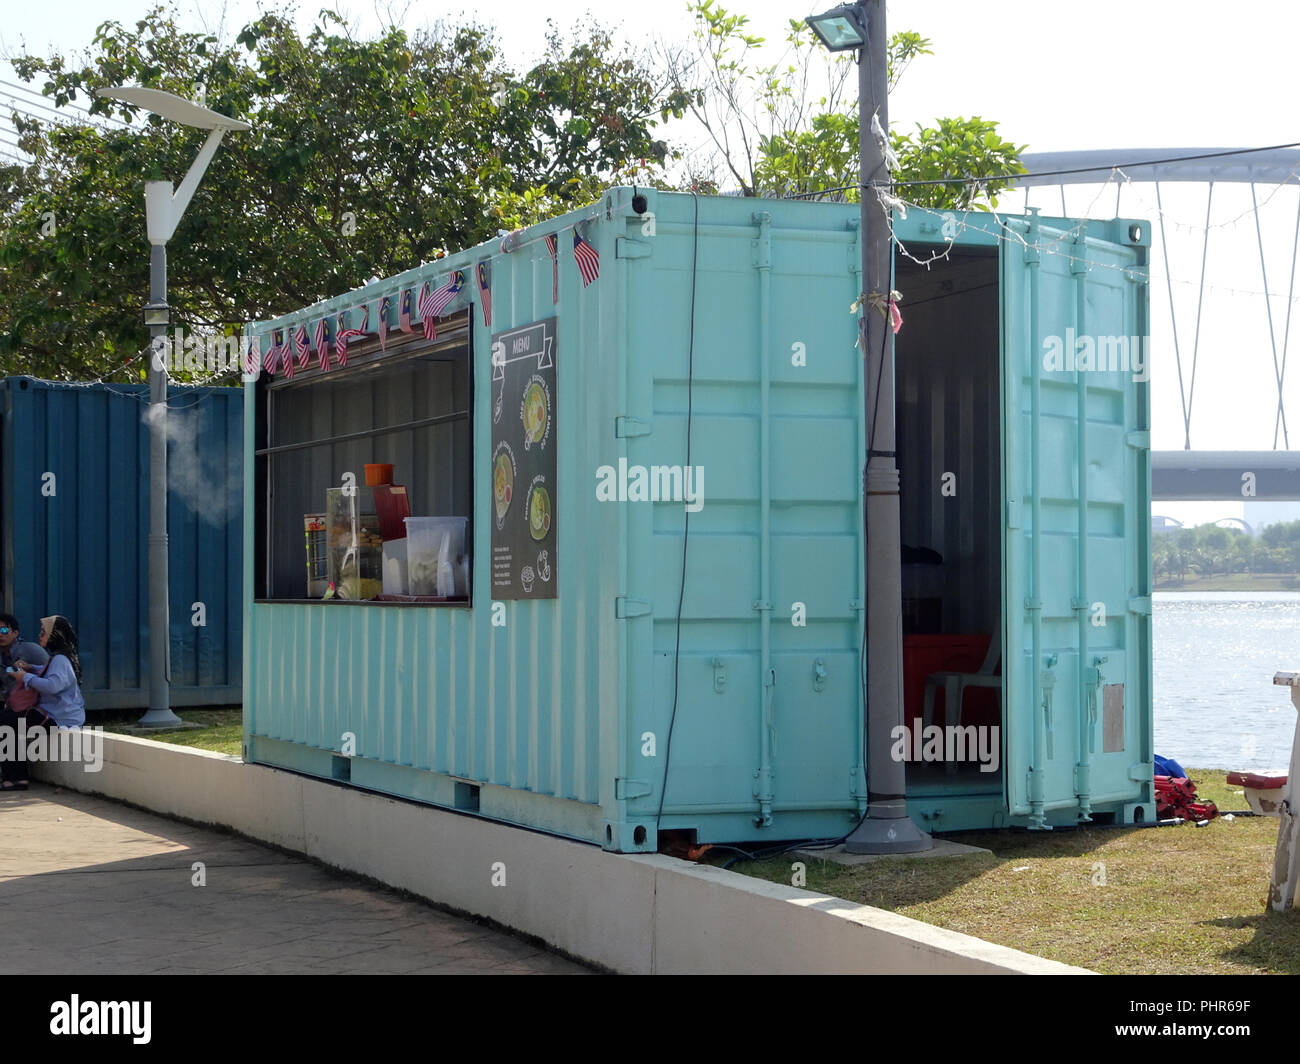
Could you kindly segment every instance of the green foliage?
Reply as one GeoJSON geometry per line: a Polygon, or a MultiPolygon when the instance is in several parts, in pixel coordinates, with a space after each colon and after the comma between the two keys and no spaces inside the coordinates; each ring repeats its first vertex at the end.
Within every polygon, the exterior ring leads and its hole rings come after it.
{"type": "Polygon", "coordinates": [[[1239,528],[1204,525],[1155,534],[1152,538],[1152,563],[1154,577],[1182,581],[1189,575],[1204,577],[1242,573],[1255,574],[1288,574],[1300,572],[1300,521],[1269,525],[1255,539],[1239,528]]]}
{"type": "Polygon", "coordinates": [[[891,130],[891,142],[898,159],[901,179],[909,181],[937,181],[957,176],[964,178],[992,178],[984,182],[905,186],[901,193],[907,201],[931,208],[979,209],[997,206],[996,194],[1011,185],[1012,181],[991,179],[999,175],[1025,173],[1018,156],[1026,149],[1004,139],[997,133],[997,123],[975,116],[970,118],[941,118],[937,127],[917,127],[915,134],[899,134],[891,130]]]}
{"type": "Polygon", "coordinates": [[[95,96],[97,87],[135,83],[192,98],[203,91],[208,107],[253,122],[253,132],[228,134],[169,245],[169,296],[175,323],[235,330],[239,323],[289,311],[516,227],[593,200],[606,184],[633,177],[645,185],[660,180],[670,149],[652,134],[663,114],[683,105],[639,57],[616,48],[607,32],[588,22],[567,38],[551,27],[543,59],[529,70],[514,70],[488,29],[469,23],[412,35],[392,27],[371,40],[356,39],[339,16],[325,10],[304,40],[280,14],[263,12],[229,43],[178,28],[174,16],[157,7],[131,26],[105,21],[85,56],[25,56],[12,61],[17,74],[60,106],[73,103],[135,123],[131,129],[41,123],[15,115],[22,146],[37,159],[32,167],[0,169],[0,372],[26,372],[57,378],[92,378],[125,361],[148,344],[139,311],[148,291],[148,247],[144,231],[143,182],[163,178],[180,182],[205,135],[95,96]]]}
{"type": "MultiPolygon", "coordinates": [[[[753,54],[765,41],[747,32],[747,19],[724,10],[715,0],[694,0],[687,5],[696,22],[693,56],[668,55],[668,67],[674,86],[688,101],[687,110],[702,124],[724,169],[745,195],[801,195],[830,190],[845,200],[857,202],[859,173],[856,67],[850,53],[826,53],[803,20],[790,20],[784,61],[764,67],[753,54]],[[811,100],[808,87],[815,81],[827,85],[826,95],[811,100]]],[[[989,181],[902,185],[899,197],[929,207],[982,210],[996,205],[996,195],[1011,183],[995,177],[1025,172],[1018,155],[1025,149],[999,136],[996,123],[979,118],[941,118],[935,127],[920,127],[909,135],[891,131],[891,144],[900,164],[894,179],[900,182],[989,177],[989,181]]],[[[891,91],[916,57],[932,54],[931,42],[913,31],[892,33],[888,46],[888,86],[891,91]]]]}

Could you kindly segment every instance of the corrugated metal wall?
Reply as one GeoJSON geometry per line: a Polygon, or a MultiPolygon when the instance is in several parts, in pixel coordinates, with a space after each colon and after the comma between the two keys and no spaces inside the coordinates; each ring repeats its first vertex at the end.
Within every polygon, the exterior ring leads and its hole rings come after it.
{"type": "MultiPolygon", "coordinates": [[[[149,656],[147,551],[149,457],[146,386],[68,385],[15,377],[0,382],[0,534],[3,538],[2,594],[5,609],[17,615],[24,630],[35,632],[39,616],[60,613],[69,617],[79,635],[85,699],[90,708],[147,706],[149,656]]],[[[168,510],[172,696],[174,706],[234,704],[241,700],[240,536],[242,408],[239,388],[175,388],[170,389],[168,510]],[[206,625],[193,625],[195,602],[204,604],[206,625]]]]}

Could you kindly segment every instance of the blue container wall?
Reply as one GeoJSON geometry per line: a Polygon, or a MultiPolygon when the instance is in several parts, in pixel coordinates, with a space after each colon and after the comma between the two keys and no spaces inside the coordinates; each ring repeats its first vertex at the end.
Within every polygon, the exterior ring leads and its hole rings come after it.
{"type": "MultiPolygon", "coordinates": [[[[2,595],[5,610],[16,614],[25,632],[36,633],[39,616],[64,613],[78,631],[86,701],[89,708],[147,707],[149,667],[148,592],[148,475],[147,387],[124,385],[66,385],[24,378],[0,381],[0,534],[3,538],[2,595]]],[[[241,702],[241,487],[242,395],[237,388],[175,388],[170,389],[168,510],[172,702],[173,706],[223,705],[241,702]],[[202,603],[205,625],[195,625],[194,603],[202,603]]]]}

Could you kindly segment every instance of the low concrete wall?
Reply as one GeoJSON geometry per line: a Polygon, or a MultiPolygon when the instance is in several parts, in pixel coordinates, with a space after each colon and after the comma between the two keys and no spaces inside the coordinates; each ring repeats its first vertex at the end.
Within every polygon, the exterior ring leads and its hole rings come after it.
{"type": "Polygon", "coordinates": [[[408,891],[455,910],[487,918],[537,938],[570,955],[625,973],[672,973],[1081,974],[1081,970],[867,906],[660,855],[616,855],[580,843],[256,765],[234,758],[133,737],[105,735],[102,771],[91,773],[75,762],[32,765],[37,778],[71,789],[121,800],[164,814],[224,827],[408,891]]]}

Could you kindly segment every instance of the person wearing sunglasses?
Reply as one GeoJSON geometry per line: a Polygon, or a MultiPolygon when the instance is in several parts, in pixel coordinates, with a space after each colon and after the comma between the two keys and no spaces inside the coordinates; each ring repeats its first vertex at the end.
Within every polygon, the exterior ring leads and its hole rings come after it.
{"type": "Polygon", "coordinates": [[[14,668],[15,662],[24,661],[39,668],[48,663],[48,653],[37,643],[22,640],[17,618],[7,613],[0,613],[0,706],[2,706],[19,677],[14,668]]]}

